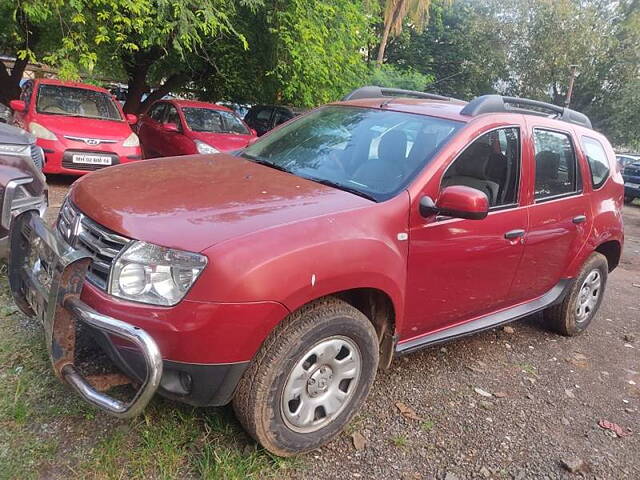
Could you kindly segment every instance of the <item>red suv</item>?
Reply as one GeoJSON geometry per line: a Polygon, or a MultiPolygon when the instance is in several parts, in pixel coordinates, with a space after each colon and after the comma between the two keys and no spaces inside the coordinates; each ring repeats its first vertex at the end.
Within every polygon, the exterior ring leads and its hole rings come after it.
{"type": "Polygon", "coordinates": [[[109,166],[131,162],[142,158],[138,137],[129,126],[137,121],[137,116],[129,114],[125,116],[119,104],[107,90],[87,84],[64,82],[51,79],[28,80],[23,87],[20,99],[10,102],[11,108],[15,111],[13,120],[16,125],[32,133],[37,139],[38,145],[43,148],[45,155],[45,163],[43,169],[44,173],[80,175],[109,166]]]}
{"type": "Polygon", "coordinates": [[[252,130],[231,110],[223,106],[196,101],[184,100],[166,100],[154,103],[147,114],[141,116],[138,132],[146,158],[175,156],[199,153],[207,154],[231,151],[243,148],[256,138],[256,133],[252,130]]]}
{"type": "Polygon", "coordinates": [[[246,430],[272,453],[289,455],[317,448],[338,434],[364,402],[379,367],[388,368],[393,357],[509,322],[542,310],[552,329],[569,336],[583,332],[592,321],[603,298],[607,276],[618,264],[623,242],[623,184],[610,143],[580,113],[549,104],[494,95],[479,97],[468,103],[431,95],[369,87],[352,93],[351,100],[320,107],[275,130],[235,156],[223,154],[186,156],[177,170],[173,161],[162,159],[115,168],[83,178],[73,185],[53,231],[34,214],[21,214],[12,224],[10,281],[15,300],[26,314],[42,317],[55,371],[87,400],[122,418],[139,412],[155,392],[194,405],[223,405],[230,401],[246,430]],[[110,382],[85,375],[74,356],[76,324],[80,322],[139,389],[129,403],[97,391],[110,382]]]}

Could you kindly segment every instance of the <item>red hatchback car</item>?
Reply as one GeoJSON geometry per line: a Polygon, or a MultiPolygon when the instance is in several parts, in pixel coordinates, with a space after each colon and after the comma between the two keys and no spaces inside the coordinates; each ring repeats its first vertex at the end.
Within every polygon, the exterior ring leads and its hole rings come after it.
{"type": "Polygon", "coordinates": [[[138,137],[132,130],[130,124],[137,122],[136,115],[124,115],[119,104],[107,90],[87,84],[66,82],[50,79],[28,80],[23,87],[20,99],[9,103],[14,111],[14,124],[32,133],[37,139],[37,144],[44,149],[45,156],[44,173],[80,175],[109,166],[132,162],[142,158],[138,137]]]}
{"type": "Polygon", "coordinates": [[[197,153],[206,154],[232,151],[246,147],[256,137],[256,133],[247,126],[232,110],[216,104],[187,100],[163,100],[154,103],[147,113],[140,118],[138,130],[145,158],[163,157],[193,154],[197,153]]]}
{"type": "Polygon", "coordinates": [[[12,223],[10,281],[14,298],[24,313],[42,318],[55,372],[89,402],[123,418],[139,413],[155,392],[194,405],[222,405],[232,401],[237,416],[249,433],[270,451],[283,456],[313,450],[336,436],[364,403],[379,367],[388,369],[394,357],[542,312],[550,328],[566,336],[581,334],[594,319],[603,298],[608,275],[618,265],[623,243],[623,183],[611,145],[579,112],[531,100],[489,95],[465,102],[427,94],[368,87],[352,93],[349,100],[320,107],[276,129],[237,154],[195,155],[180,159],[158,159],[96,173],[74,183],[53,230],[35,213],[22,214],[12,223]],[[75,358],[75,331],[79,322],[139,389],[128,403],[102,392],[75,358]]]}

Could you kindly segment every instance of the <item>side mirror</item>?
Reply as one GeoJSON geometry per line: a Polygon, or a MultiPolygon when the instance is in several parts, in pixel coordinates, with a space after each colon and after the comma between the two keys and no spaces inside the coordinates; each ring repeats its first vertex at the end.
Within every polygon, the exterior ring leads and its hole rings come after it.
{"type": "Polygon", "coordinates": [[[250,128],[251,133],[252,135],[257,137],[258,135],[256,130],[252,128],[250,128]]]}
{"type": "Polygon", "coordinates": [[[136,124],[138,120],[138,116],[133,114],[126,114],[126,119],[129,124],[136,124]]]}
{"type": "Polygon", "coordinates": [[[167,132],[172,132],[176,133],[179,132],[179,129],[177,124],[173,123],[167,123],[163,124],[163,130],[167,132]]]}
{"type": "Polygon", "coordinates": [[[26,104],[24,101],[20,100],[11,100],[9,105],[12,110],[19,112],[24,112],[26,109],[26,104]]]}
{"type": "Polygon", "coordinates": [[[247,144],[247,147],[252,145],[256,143],[258,139],[258,137],[254,137],[250,138],[247,144]]]}
{"type": "Polygon", "coordinates": [[[428,196],[421,197],[419,208],[422,216],[427,217],[437,214],[457,218],[476,220],[484,219],[488,214],[489,204],[487,196],[479,190],[466,186],[456,185],[444,188],[440,193],[436,203],[428,196]]]}

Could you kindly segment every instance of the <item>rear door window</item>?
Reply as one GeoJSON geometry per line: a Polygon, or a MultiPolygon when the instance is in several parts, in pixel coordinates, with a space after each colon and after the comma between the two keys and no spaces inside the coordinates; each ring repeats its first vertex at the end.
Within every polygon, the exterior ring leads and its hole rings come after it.
{"type": "Polygon", "coordinates": [[[596,189],[602,186],[605,182],[609,175],[609,164],[607,156],[603,146],[598,140],[590,137],[582,137],[582,146],[589,165],[593,188],[596,189]]]}
{"type": "Polygon", "coordinates": [[[535,177],[535,200],[541,201],[572,194],[581,190],[581,184],[574,147],[569,134],[562,132],[540,129],[534,129],[533,136],[534,143],[536,172],[535,177]]]}

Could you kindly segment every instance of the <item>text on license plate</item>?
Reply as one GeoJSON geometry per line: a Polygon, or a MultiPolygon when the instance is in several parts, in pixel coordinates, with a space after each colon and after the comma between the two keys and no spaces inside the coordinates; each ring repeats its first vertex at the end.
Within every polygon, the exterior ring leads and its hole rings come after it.
{"type": "Polygon", "coordinates": [[[95,155],[85,155],[73,154],[72,159],[73,163],[93,164],[102,165],[111,165],[112,161],[111,157],[107,156],[95,155]]]}
{"type": "Polygon", "coordinates": [[[639,188],[640,190],[640,184],[633,183],[629,182],[625,182],[624,186],[625,185],[626,187],[635,188],[639,188]]]}

